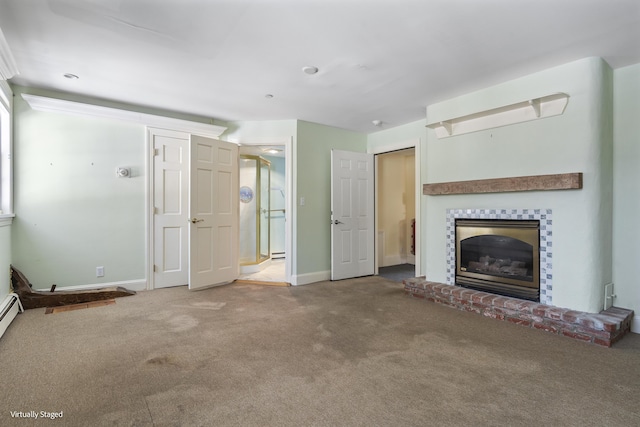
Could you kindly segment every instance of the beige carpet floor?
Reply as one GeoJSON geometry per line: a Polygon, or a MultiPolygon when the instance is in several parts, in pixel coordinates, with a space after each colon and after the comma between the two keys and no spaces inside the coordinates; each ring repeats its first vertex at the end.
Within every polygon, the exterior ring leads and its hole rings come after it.
{"type": "Polygon", "coordinates": [[[42,308],[19,315],[0,341],[0,375],[1,381],[0,426],[491,426],[640,426],[640,335],[631,334],[609,349],[587,344],[405,297],[401,284],[375,277],[294,287],[231,285],[191,293],[183,287],[145,292],[117,300],[115,305],[45,315],[42,308]],[[63,414],[58,420],[42,419],[41,412],[63,414]],[[39,419],[17,417],[31,412],[39,414],[39,419]]]}

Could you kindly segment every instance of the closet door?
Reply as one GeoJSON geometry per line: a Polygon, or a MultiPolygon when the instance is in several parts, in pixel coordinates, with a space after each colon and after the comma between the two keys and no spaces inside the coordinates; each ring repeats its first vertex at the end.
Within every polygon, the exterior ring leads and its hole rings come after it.
{"type": "Polygon", "coordinates": [[[372,154],[332,150],[331,169],[331,279],[336,280],[364,276],[373,275],[375,266],[374,257],[374,158],[372,154]]]}

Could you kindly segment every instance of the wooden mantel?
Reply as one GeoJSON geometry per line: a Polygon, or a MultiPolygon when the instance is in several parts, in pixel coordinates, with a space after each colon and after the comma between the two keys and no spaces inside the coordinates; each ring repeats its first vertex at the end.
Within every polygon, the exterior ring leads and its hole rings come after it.
{"type": "Polygon", "coordinates": [[[423,184],[423,195],[432,195],[471,194],[530,191],[561,190],[576,189],[582,189],[582,173],[566,173],[564,174],[559,174],[513,177],[465,181],[447,182],[427,184],[423,184]]]}

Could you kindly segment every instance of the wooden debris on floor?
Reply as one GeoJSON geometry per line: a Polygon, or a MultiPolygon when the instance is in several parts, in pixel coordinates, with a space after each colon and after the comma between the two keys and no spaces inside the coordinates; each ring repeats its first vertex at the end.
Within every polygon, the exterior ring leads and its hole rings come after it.
{"type": "Polygon", "coordinates": [[[19,297],[24,309],[40,308],[45,307],[55,307],[93,302],[134,295],[137,293],[122,287],[110,287],[98,289],[71,291],[54,291],[55,285],[52,286],[50,291],[34,291],[26,276],[15,267],[11,266],[11,282],[13,290],[19,297]]]}
{"type": "Polygon", "coordinates": [[[104,306],[108,305],[112,305],[117,302],[113,299],[108,299],[110,300],[94,301],[86,303],[69,305],[54,307],[47,307],[44,314],[53,314],[57,313],[77,310],[96,307],[104,306]]]}

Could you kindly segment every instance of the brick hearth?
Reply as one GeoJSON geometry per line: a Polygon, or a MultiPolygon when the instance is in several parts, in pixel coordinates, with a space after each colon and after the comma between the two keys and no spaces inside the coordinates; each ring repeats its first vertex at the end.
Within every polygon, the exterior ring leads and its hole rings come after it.
{"type": "Polygon", "coordinates": [[[410,296],[445,305],[464,311],[473,312],[488,317],[561,335],[581,341],[587,342],[609,347],[629,332],[634,311],[612,307],[597,314],[583,312],[551,306],[529,301],[497,295],[456,286],[427,281],[422,278],[404,280],[405,293],[410,296]]]}

